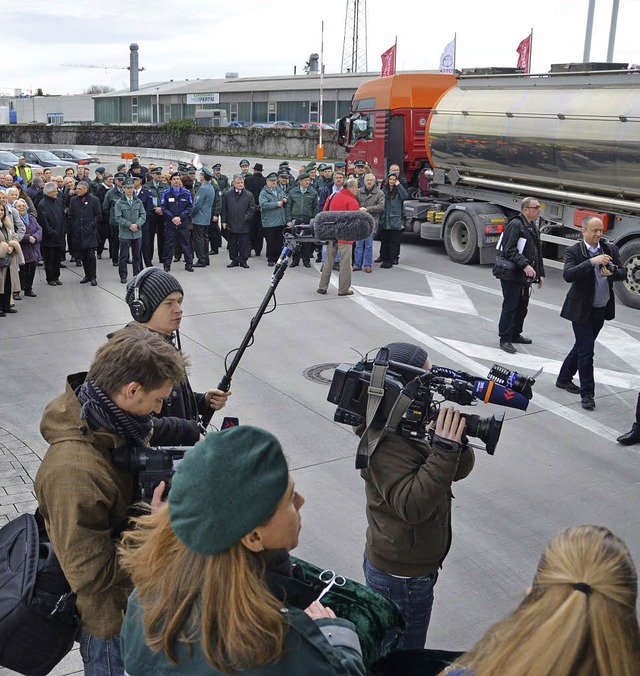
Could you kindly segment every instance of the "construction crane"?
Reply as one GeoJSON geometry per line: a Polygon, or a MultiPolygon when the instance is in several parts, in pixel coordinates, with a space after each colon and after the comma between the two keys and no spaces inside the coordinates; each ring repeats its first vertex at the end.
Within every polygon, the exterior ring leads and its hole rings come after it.
{"type": "Polygon", "coordinates": [[[366,0],[347,0],[346,7],[341,72],[367,72],[368,68],[367,59],[367,19],[366,0]]]}
{"type": "MultiPolygon", "coordinates": [[[[118,69],[129,70],[132,68],[128,66],[108,65],[104,64],[61,64],[61,66],[66,67],[83,68],[108,69],[118,69]]],[[[139,67],[137,71],[143,71],[146,69],[143,67],[139,67]]]]}

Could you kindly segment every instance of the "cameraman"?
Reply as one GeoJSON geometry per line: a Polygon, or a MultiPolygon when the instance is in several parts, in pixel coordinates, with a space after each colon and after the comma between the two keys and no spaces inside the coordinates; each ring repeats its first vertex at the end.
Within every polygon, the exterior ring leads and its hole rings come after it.
{"type": "MultiPolygon", "coordinates": [[[[152,429],[151,412],[158,412],[175,383],[185,380],[186,359],[159,335],[147,331],[122,330],[98,350],[89,371],[68,376],[65,392],[49,403],[41,420],[41,432],[49,447],[36,476],[35,491],[51,544],[70,587],[77,596],[77,607],[81,617],[80,649],[86,675],[121,676],[124,672],[120,655],[119,634],[128,596],[132,587],[129,577],[117,560],[116,549],[120,536],[127,527],[134,496],[134,479],[132,475],[117,468],[112,461],[112,451],[123,446],[147,445],[152,429]]],[[[158,507],[165,484],[161,483],[154,493],[152,505],[158,507]]]]}
{"type": "MultiPolygon", "coordinates": [[[[436,424],[434,441],[408,439],[389,432],[381,439],[370,459],[369,467],[360,472],[365,484],[368,525],[363,568],[367,585],[396,602],[403,614],[408,626],[399,647],[406,649],[424,649],[433,603],[433,591],[439,571],[451,545],[451,483],[467,477],[474,465],[473,450],[461,442],[466,422],[454,408],[441,408],[436,424]]],[[[387,344],[390,360],[424,369],[429,369],[427,352],[419,346],[403,343],[387,344]]],[[[405,384],[412,379],[407,376],[405,384]]]]}
{"type": "MultiPolygon", "coordinates": [[[[128,284],[125,299],[136,322],[127,325],[137,327],[141,326],[164,337],[166,341],[180,349],[179,329],[183,313],[182,306],[184,294],[178,279],[158,268],[146,268],[128,284]],[[145,305],[142,314],[135,314],[136,289],[138,298],[145,305]]],[[[218,410],[224,407],[231,393],[212,388],[205,393],[194,393],[187,378],[183,382],[176,384],[163,403],[160,412],[153,419],[153,431],[151,444],[157,446],[176,445],[193,446],[201,437],[198,419],[209,407],[218,410]]]]}

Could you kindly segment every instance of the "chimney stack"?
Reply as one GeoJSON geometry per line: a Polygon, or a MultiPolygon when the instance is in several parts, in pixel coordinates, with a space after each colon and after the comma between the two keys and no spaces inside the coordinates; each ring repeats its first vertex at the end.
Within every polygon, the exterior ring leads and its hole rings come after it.
{"type": "Polygon", "coordinates": [[[139,88],[139,71],[138,44],[132,43],[130,46],[130,64],[129,68],[130,72],[130,91],[137,91],[139,88]]]}

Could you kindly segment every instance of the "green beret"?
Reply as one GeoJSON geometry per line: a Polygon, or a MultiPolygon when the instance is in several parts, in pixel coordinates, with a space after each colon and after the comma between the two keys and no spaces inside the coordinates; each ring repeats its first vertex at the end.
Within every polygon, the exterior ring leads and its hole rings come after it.
{"type": "Polygon", "coordinates": [[[298,176],[297,179],[300,180],[304,179],[309,178],[309,174],[306,170],[305,172],[301,172],[298,176]]]}
{"type": "Polygon", "coordinates": [[[314,161],[310,162],[306,165],[306,170],[309,171],[316,168],[316,162],[314,161]]]}
{"type": "Polygon", "coordinates": [[[118,172],[122,170],[124,168],[126,168],[126,164],[125,163],[121,163],[117,165],[117,170],[118,172]]]}
{"type": "Polygon", "coordinates": [[[173,478],[168,500],[168,506],[171,526],[176,536],[187,548],[204,555],[218,554],[229,549],[272,515],[287,489],[289,477],[288,467],[280,443],[271,433],[253,426],[237,426],[215,433],[210,433],[191,450],[186,453],[173,478]]]}
{"type": "Polygon", "coordinates": [[[266,177],[267,180],[277,180],[278,176],[279,175],[275,172],[270,172],[266,177]]]}

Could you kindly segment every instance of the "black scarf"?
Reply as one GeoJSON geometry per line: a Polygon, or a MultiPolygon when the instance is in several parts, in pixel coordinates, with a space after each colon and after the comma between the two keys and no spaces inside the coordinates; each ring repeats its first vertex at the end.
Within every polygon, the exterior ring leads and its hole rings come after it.
{"type": "Polygon", "coordinates": [[[87,379],[76,391],[75,393],[82,407],[80,417],[86,420],[92,429],[96,430],[102,427],[108,431],[114,433],[130,442],[143,446],[147,446],[147,440],[152,430],[151,415],[141,416],[125,411],[114,404],[95,382],[87,379]]]}

